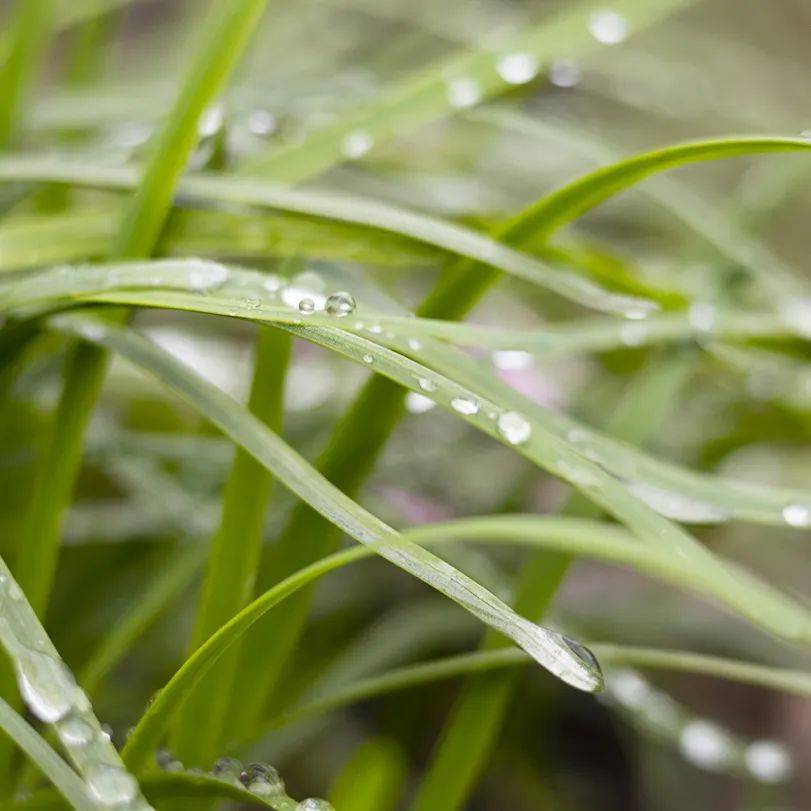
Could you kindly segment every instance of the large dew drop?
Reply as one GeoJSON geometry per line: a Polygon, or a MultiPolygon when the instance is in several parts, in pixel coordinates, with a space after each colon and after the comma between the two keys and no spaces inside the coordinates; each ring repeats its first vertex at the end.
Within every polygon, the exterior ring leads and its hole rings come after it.
{"type": "Polygon", "coordinates": [[[470,416],[479,413],[479,404],[474,400],[472,398],[459,396],[451,400],[451,406],[455,411],[461,414],[470,416]]]}
{"type": "Polygon", "coordinates": [[[310,798],[297,803],[295,811],[334,811],[334,807],[328,802],[326,800],[314,798],[310,798]]]}
{"type": "Polygon", "coordinates": [[[326,301],[325,309],[329,314],[339,318],[348,316],[354,312],[356,308],[356,300],[349,292],[343,291],[339,291],[329,296],[326,301]]]}
{"type": "Polygon", "coordinates": [[[18,655],[16,663],[18,681],[21,694],[26,704],[34,715],[42,721],[48,723],[55,723],[66,717],[73,708],[78,690],[72,676],[63,663],[50,655],[39,651],[27,650],[18,655]]]}
{"type": "Polygon", "coordinates": [[[514,52],[499,57],[496,63],[496,71],[503,80],[509,84],[516,85],[524,84],[536,77],[540,70],[540,64],[532,53],[525,52],[514,52]]]}
{"type": "Polygon", "coordinates": [[[689,523],[719,523],[727,521],[732,517],[731,511],[722,506],[701,501],[679,493],[663,489],[641,482],[631,482],[626,485],[629,492],[636,496],[658,513],[673,520],[689,523]]]}
{"type": "Polygon", "coordinates": [[[87,746],[95,737],[95,731],[92,726],[78,716],[71,715],[61,722],[58,726],[58,733],[61,740],[69,746],[78,747],[87,746]]]}
{"type": "Polygon", "coordinates": [[[253,793],[267,797],[277,797],[285,794],[285,784],[277,771],[273,767],[260,763],[252,763],[245,767],[239,776],[240,781],[253,793]]]}
{"type": "Polygon", "coordinates": [[[105,764],[98,764],[91,767],[86,775],[87,784],[91,792],[102,804],[113,807],[127,804],[132,802],[138,794],[138,785],[134,778],[121,768],[105,764]]]}
{"type": "Polygon", "coordinates": [[[517,412],[513,411],[507,411],[500,415],[497,422],[498,431],[510,444],[517,445],[524,443],[530,438],[532,431],[530,423],[524,416],[517,412]]]}

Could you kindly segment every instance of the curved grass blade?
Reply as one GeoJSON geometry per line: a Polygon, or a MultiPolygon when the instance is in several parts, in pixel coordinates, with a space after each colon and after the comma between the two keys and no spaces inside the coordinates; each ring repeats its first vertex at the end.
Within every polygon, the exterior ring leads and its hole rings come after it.
{"type": "Polygon", "coordinates": [[[98,806],[115,805],[123,811],[147,811],[151,808],[143,798],[136,780],[123,767],[117,752],[94,715],[86,695],[79,687],[50,640],[23,592],[0,557],[0,586],[2,590],[3,620],[0,624],[0,640],[14,666],[20,692],[28,707],[38,719],[53,726],[63,747],[85,781],[98,806]]]}
{"type": "Polygon", "coordinates": [[[0,727],[28,757],[38,770],[42,772],[76,811],[86,811],[99,806],[91,797],[82,781],[76,774],[35,730],[11,707],[0,698],[0,727]]]}

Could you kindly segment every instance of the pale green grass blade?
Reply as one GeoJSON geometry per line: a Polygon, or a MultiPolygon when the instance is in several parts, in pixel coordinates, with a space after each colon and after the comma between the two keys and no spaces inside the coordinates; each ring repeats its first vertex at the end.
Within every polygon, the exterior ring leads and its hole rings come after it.
{"type": "Polygon", "coordinates": [[[28,708],[39,720],[52,726],[69,757],[75,765],[99,807],[113,804],[125,811],[147,811],[151,808],[142,797],[137,781],[124,768],[116,750],[95,716],[89,701],[60,657],[21,589],[4,563],[0,558],[0,586],[3,592],[3,620],[0,624],[0,639],[14,667],[20,692],[28,708]]]}
{"type": "MultiPolygon", "coordinates": [[[[460,83],[473,89],[474,103],[505,92],[516,85],[529,81],[539,74],[543,64],[554,58],[574,58],[604,46],[589,34],[589,18],[602,7],[592,2],[578,2],[513,37],[491,43],[489,47],[468,51],[431,66],[420,75],[410,78],[355,114],[347,116],[332,125],[314,131],[299,144],[272,153],[250,167],[279,181],[293,183],[312,177],[364,151],[373,144],[406,134],[429,122],[452,114],[460,109],[458,101],[460,83]],[[527,67],[519,78],[515,76],[506,57],[515,56],[527,67]]],[[[692,0],[616,0],[611,9],[625,18],[631,31],[639,31],[692,4],[692,0]]]]}
{"type": "Polygon", "coordinates": [[[81,779],[33,728],[11,707],[0,698],[0,727],[28,757],[38,770],[42,772],[76,811],[83,811],[98,807],[96,802],[91,797],[81,779]]]}
{"type": "Polygon", "coordinates": [[[335,779],[329,795],[330,800],[336,809],[353,809],[353,811],[394,811],[399,794],[407,773],[407,763],[403,753],[395,743],[379,736],[365,743],[354,752],[335,779]]]}

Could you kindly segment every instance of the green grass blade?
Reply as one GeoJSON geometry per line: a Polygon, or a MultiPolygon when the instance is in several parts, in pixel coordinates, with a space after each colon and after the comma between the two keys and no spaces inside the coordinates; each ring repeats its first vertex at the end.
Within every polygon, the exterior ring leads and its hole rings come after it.
{"type": "Polygon", "coordinates": [[[33,764],[42,772],[76,811],[86,811],[97,806],[90,796],[83,782],[76,774],[36,731],[10,706],[0,698],[0,727],[28,757],[33,764]]]}
{"type": "Polygon", "coordinates": [[[4,148],[14,138],[19,127],[24,103],[49,36],[52,17],[56,3],[52,0],[19,0],[13,10],[9,38],[0,44],[0,148],[4,148]]]}
{"type": "MultiPolygon", "coordinates": [[[[238,449],[226,484],[220,525],[213,539],[190,647],[191,653],[248,602],[254,590],[262,542],[264,522],[271,491],[271,474],[246,451],[238,449]]],[[[223,728],[233,692],[241,694],[244,688],[235,683],[236,657],[226,657],[188,698],[179,717],[173,740],[172,751],[187,765],[208,765],[222,748],[223,728]],[[200,729],[199,718],[205,716],[207,720],[205,727],[200,729]]],[[[277,433],[281,430],[285,371],[289,360],[291,342],[289,336],[270,328],[263,328],[257,343],[253,385],[248,407],[255,416],[277,433]]]]}
{"type": "Polygon", "coordinates": [[[399,746],[383,737],[372,739],[356,749],[335,779],[328,798],[336,809],[352,809],[352,811],[394,811],[399,793],[404,782],[407,771],[407,763],[399,746]]]}

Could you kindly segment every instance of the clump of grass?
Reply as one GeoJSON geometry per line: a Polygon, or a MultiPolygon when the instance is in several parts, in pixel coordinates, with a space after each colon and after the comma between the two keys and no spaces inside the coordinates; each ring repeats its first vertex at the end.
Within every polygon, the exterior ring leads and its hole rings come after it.
{"type": "MultiPolygon", "coordinates": [[[[347,16],[364,36],[392,24],[414,26],[413,44],[437,56],[404,72],[396,49],[375,56],[375,87],[307,95],[310,75],[287,46],[303,31],[321,41],[299,8],[265,10],[262,0],[213,4],[179,72],[143,63],[137,99],[111,77],[126,10],[145,13],[157,35],[186,36],[196,10],[167,21],[163,6],[123,1],[60,4],[18,2],[0,45],[0,184],[0,351],[8,467],[27,492],[1,501],[11,570],[0,560],[0,639],[11,664],[2,674],[0,788],[10,807],[138,808],[267,807],[277,811],[443,809],[502,807],[479,782],[487,770],[546,798],[555,758],[514,753],[540,730],[552,750],[564,739],[542,698],[525,689],[518,666],[534,661],[549,673],[536,679],[555,698],[607,689],[603,710],[590,703],[588,735],[606,712],[693,765],[753,784],[752,803],[780,796],[793,763],[782,743],[734,730],[735,718],[705,719],[635,669],[696,674],[808,697],[811,687],[801,650],[811,644],[811,614],[792,581],[790,544],[770,566],[748,545],[746,532],[811,527],[811,495],[806,488],[726,476],[719,463],[732,449],[804,436],[808,281],[758,237],[753,216],[705,200],[669,170],[742,158],[807,165],[811,144],[805,135],[756,133],[674,141],[646,151],[613,150],[583,126],[540,121],[538,103],[566,104],[587,58],[610,74],[609,49],[649,28],[662,35],[691,0],[617,0],[612,10],[577,2],[488,38],[485,10],[466,12],[480,35],[449,48],[450,30],[425,30],[417,8],[324,7],[323,20],[347,16]],[[575,562],[583,557],[655,579],[677,591],[577,596],[575,610],[555,611],[555,598],[575,562]],[[530,195],[513,193],[516,170],[500,140],[547,141],[599,165],[551,182],[540,166],[530,195]],[[554,362],[575,373],[591,357],[590,384],[561,409],[523,391],[513,372],[554,362]],[[216,378],[212,342],[198,358],[188,325],[230,353],[256,328],[248,395],[233,390],[231,353],[216,378]],[[400,606],[423,592],[436,595],[437,628],[415,626],[400,606]],[[433,489],[447,520],[420,522],[418,492],[433,489]],[[667,601],[702,613],[689,633],[678,628],[667,601]],[[767,365],[770,397],[735,384],[767,365]],[[385,606],[405,632],[380,635],[371,619],[385,606]],[[103,729],[90,703],[131,729],[125,737],[103,729]],[[444,411],[449,441],[425,429],[434,406],[444,411]],[[626,212],[615,200],[638,186],[646,209],[626,212]],[[641,614],[651,618],[644,646],[626,626],[641,614]],[[459,171],[481,184],[476,195],[454,193],[459,171]],[[436,630],[447,637],[439,656],[419,661],[436,630]],[[464,685],[453,702],[434,683],[461,676],[464,685]],[[764,399],[774,400],[768,428],[750,421],[764,399]],[[734,429],[724,435],[715,417],[738,409],[734,429]],[[369,720],[350,714],[360,701],[382,709],[369,720]],[[481,625],[487,630],[476,653],[467,650],[481,625]],[[528,715],[509,711],[519,690],[528,715]],[[501,184],[514,202],[495,206],[501,184]],[[287,784],[268,761],[291,769],[287,784]],[[301,749],[319,754],[296,766],[301,749]],[[67,761],[45,739],[56,736],[67,761]],[[405,498],[384,497],[396,484],[405,498]]],[[[332,37],[313,61],[322,81],[353,78],[332,37]]],[[[562,785],[548,802],[579,808],[575,796],[562,785]]]]}

